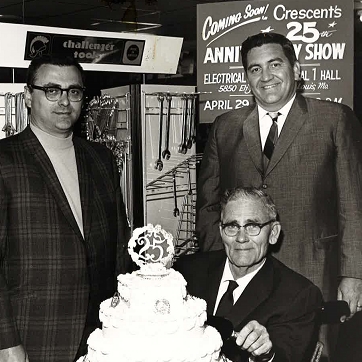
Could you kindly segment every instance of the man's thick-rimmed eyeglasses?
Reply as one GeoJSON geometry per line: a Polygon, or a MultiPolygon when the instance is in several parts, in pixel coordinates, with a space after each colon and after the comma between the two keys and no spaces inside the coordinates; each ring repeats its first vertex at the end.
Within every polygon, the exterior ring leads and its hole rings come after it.
{"type": "Polygon", "coordinates": [[[258,236],[260,233],[262,228],[271,223],[277,220],[273,219],[265,223],[260,224],[251,222],[246,224],[242,226],[236,223],[227,223],[225,224],[221,223],[221,227],[225,234],[230,237],[235,237],[239,232],[242,227],[244,229],[246,234],[250,236],[258,236]]]}
{"type": "Polygon", "coordinates": [[[45,87],[34,85],[29,85],[29,88],[40,90],[42,90],[45,94],[47,100],[54,102],[59,100],[62,96],[63,92],[66,92],[68,97],[69,101],[75,102],[79,102],[83,100],[85,88],[81,87],[76,87],[62,88],[54,86],[43,86],[45,87]]]}

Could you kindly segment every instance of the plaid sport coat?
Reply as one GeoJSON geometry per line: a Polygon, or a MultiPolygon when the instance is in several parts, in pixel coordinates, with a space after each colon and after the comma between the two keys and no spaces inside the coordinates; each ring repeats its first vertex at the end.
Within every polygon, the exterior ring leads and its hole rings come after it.
{"type": "Polygon", "coordinates": [[[113,294],[116,289],[116,273],[125,272],[128,264],[127,247],[128,228],[120,188],[119,175],[112,153],[105,146],[76,137],[73,139],[77,163],[84,231],[82,236],[51,162],[31,129],[27,127],[22,133],[0,141],[0,349],[23,344],[32,362],[73,361],[79,348],[84,330],[90,331],[97,324],[99,303],[113,294]]]}

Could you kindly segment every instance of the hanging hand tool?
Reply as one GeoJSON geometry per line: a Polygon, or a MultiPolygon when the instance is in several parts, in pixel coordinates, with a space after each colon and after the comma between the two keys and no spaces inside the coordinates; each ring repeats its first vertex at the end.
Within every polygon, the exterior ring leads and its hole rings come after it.
{"type": "Polygon", "coordinates": [[[163,167],[163,163],[161,159],[162,144],[163,124],[163,108],[164,96],[163,94],[159,94],[157,98],[158,98],[159,104],[159,134],[158,153],[158,158],[155,163],[155,169],[161,171],[162,171],[163,167]]]}
{"type": "Polygon", "coordinates": [[[171,107],[172,97],[170,94],[166,94],[166,99],[168,103],[167,115],[166,126],[166,134],[165,149],[162,153],[162,157],[167,160],[169,160],[171,155],[170,151],[169,150],[169,140],[170,132],[171,112],[171,107]]]}
{"type": "Polygon", "coordinates": [[[179,146],[178,152],[181,153],[186,154],[187,152],[187,132],[188,126],[187,128],[188,114],[188,96],[186,95],[184,96],[183,97],[184,104],[183,109],[183,115],[182,132],[181,143],[179,146]]]}
{"type": "Polygon", "coordinates": [[[194,94],[193,111],[193,119],[192,134],[191,138],[193,143],[196,143],[196,130],[197,126],[196,115],[196,102],[197,96],[198,95],[194,94]]]}
{"type": "Polygon", "coordinates": [[[188,191],[185,200],[186,198],[185,203],[187,215],[186,221],[187,219],[186,226],[186,240],[191,241],[193,234],[194,227],[193,220],[193,194],[192,189],[191,174],[190,165],[188,162],[187,167],[188,191]]]}
{"type": "Polygon", "coordinates": [[[190,95],[190,102],[189,121],[189,129],[187,142],[186,144],[188,149],[191,149],[193,142],[193,133],[195,117],[195,97],[194,95],[190,95]]]}
{"type": "Polygon", "coordinates": [[[176,172],[174,172],[173,175],[173,185],[174,203],[175,207],[174,208],[173,214],[175,217],[179,216],[180,212],[177,205],[177,193],[176,176],[176,172]]]}
{"type": "Polygon", "coordinates": [[[4,94],[5,108],[5,124],[3,128],[2,129],[3,132],[5,132],[5,137],[13,136],[16,132],[15,128],[12,123],[12,97],[13,97],[12,93],[8,92],[4,94]]]}
{"type": "Polygon", "coordinates": [[[191,172],[190,165],[188,162],[187,167],[188,183],[188,195],[192,195],[193,193],[192,189],[191,172]]]}

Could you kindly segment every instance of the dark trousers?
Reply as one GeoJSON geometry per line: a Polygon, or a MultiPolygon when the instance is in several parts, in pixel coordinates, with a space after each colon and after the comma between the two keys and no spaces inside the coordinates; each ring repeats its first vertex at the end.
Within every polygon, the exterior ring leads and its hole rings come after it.
{"type": "Polygon", "coordinates": [[[354,315],[352,319],[346,322],[341,324],[338,337],[335,354],[333,357],[333,362],[362,362],[362,344],[361,340],[362,330],[362,312],[359,312],[354,315]]]}

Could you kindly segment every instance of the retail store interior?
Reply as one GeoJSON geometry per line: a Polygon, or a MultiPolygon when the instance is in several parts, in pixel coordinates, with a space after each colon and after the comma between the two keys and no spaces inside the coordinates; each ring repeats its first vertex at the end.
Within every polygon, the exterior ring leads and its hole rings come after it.
{"type": "MultiPolygon", "coordinates": [[[[110,34],[147,34],[162,37],[183,38],[179,57],[175,56],[175,73],[145,73],[126,70],[114,71],[86,70],[86,95],[83,110],[73,132],[91,141],[102,142],[114,153],[121,178],[121,183],[128,224],[132,230],[147,224],[160,224],[173,235],[177,257],[198,252],[199,246],[195,231],[196,219],[196,187],[204,149],[212,123],[199,120],[201,97],[214,92],[202,92],[197,86],[197,40],[199,35],[197,31],[197,5],[212,3],[229,3],[223,0],[0,0],[0,23],[25,25],[70,30],[67,34],[76,37],[79,30],[94,32],[83,37],[102,37],[102,33],[110,38],[110,34]]],[[[27,125],[29,114],[24,102],[24,87],[26,80],[27,68],[0,65],[0,116],[0,138],[11,136],[22,131],[27,125]]],[[[342,0],[353,4],[353,12],[347,19],[353,22],[353,84],[353,110],[362,122],[362,0],[342,0]]],[[[313,0],[298,0],[307,7],[313,0]]],[[[172,46],[167,51],[177,53],[172,46]]],[[[8,34],[0,33],[0,37],[6,38],[8,34]]],[[[345,90],[351,97],[351,88],[345,90]]],[[[203,64],[199,64],[199,77],[203,64]]],[[[343,33],[344,38],[352,39],[343,33]]],[[[269,0],[277,4],[278,0],[269,0]]],[[[7,49],[1,49],[6,55],[7,49]]],[[[329,6],[328,0],[323,0],[329,6]]]]}
{"type": "MultiPolygon", "coordinates": [[[[184,38],[178,74],[169,76],[152,74],[144,75],[140,74],[110,73],[105,77],[103,72],[88,72],[88,88],[93,87],[92,91],[134,83],[150,83],[196,85],[196,34],[197,4],[224,2],[220,0],[186,0],[182,1],[172,0],[49,0],[0,0],[0,22],[56,27],[60,27],[111,32],[134,32],[184,38]]],[[[362,82],[357,81],[362,78],[362,1],[354,0],[354,46],[355,50],[354,65],[355,73],[354,110],[362,118],[362,102],[357,101],[362,98],[362,82]]],[[[25,70],[21,69],[0,68],[0,83],[6,82],[23,82],[25,75],[25,70]]]]}

